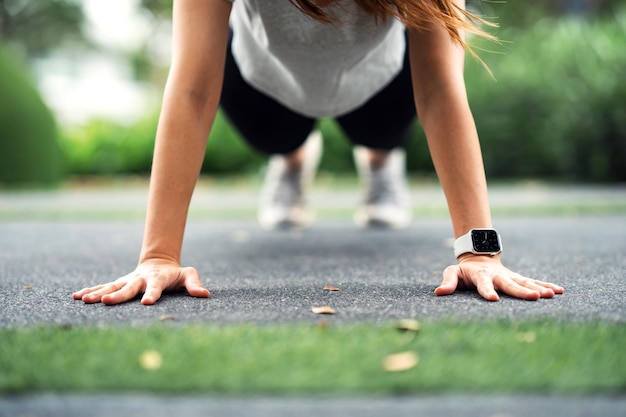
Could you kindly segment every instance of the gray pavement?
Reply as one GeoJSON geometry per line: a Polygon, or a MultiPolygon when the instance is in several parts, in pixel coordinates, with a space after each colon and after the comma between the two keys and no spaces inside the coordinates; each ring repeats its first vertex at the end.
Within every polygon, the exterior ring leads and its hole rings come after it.
{"type": "Polygon", "coordinates": [[[147,192],[146,182],[95,187],[74,186],[51,191],[0,192],[0,293],[0,327],[32,325],[147,324],[166,314],[175,316],[178,322],[237,323],[279,323],[317,321],[311,306],[331,304],[338,313],[329,319],[342,323],[361,322],[380,323],[399,318],[414,317],[426,320],[446,317],[469,318],[522,318],[547,317],[559,320],[587,320],[626,321],[626,309],[624,304],[626,261],[626,186],[557,186],[531,182],[491,186],[490,194],[495,224],[504,236],[504,263],[528,276],[553,281],[566,287],[566,293],[551,300],[528,302],[503,297],[499,303],[486,303],[472,291],[441,298],[432,295],[443,269],[454,261],[451,248],[451,229],[441,188],[432,183],[413,184],[412,191],[417,217],[409,229],[400,231],[360,230],[352,224],[351,213],[359,199],[358,188],[351,184],[328,184],[314,189],[310,200],[319,212],[318,221],[312,229],[302,232],[263,231],[253,219],[257,196],[256,184],[231,186],[201,180],[192,202],[182,261],[197,268],[212,294],[210,299],[192,299],[183,294],[169,294],[153,307],[143,307],[136,301],[120,306],[85,305],[69,296],[78,289],[118,278],[134,269],[141,242],[147,192]],[[340,287],[342,291],[329,293],[321,290],[326,284],[340,287]]]}
{"type": "MultiPolygon", "coordinates": [[[[503,235],[505,251],[503,259],[509,266],[529,276],[560,283],[567,292],[550,300],[527,302],[504,297],[497,303],[485,302],[472,291],[441,298],[432,295],[444,267],[454,261],[450,246],[451,229],[440,189],[431,185],[413,188],[419,216],[406,231],[357,230],[349,215],[359,196],[353,191],[337,194],[324,189],[313,194],[322,214],[313,228],[305,232],[265,232],[257,226],[252,215],[257,195],[249,190],[206,189],[201,186],[194,199],[183,252],[183,263],[195,266],[213,295],[208,299],[194,299],[182,294],[169,294],[152,307],[141,306],[137,300],[120,306],[86,305],[69,297],[74,290],[119,277],[133,269],[142,239],[145,187],[131,187],[0,193],[0,327],[47,325],[142,325],[158,322],[162,315],[174,315],[174,323],[314,323],[320,319],[309,310],[316,305],[331,305],[338,313],[325,318],[337,324],[360,322],[378,324],[401,318],[514,319],[550,318],[561,321],[602,321],[626,324],[626,187],[549,187],[539,184],[491,187],[495,223],[503,235]],[[326,284],[340,287],[342,291],[329,293],[321,290],[326,284]]],[[[99,396],[50,395],[0,398],[0,416],[77,416],[84,412],[85,404],[102,405],[108,414],[133,415],[138,403],[152,416],[173,414],[177,410],[188,410],[183,415],[247,415],[252,408],[256,415],[370,415],[387,410],[395,415],[540,416],[625,415],[625,397],[556,397],[492,396],[467,398],[459,395],[401,399],[334,399],[328,402],[306,399],[245,399],[167,398],[148,407],[144,396],[116,396],[114,402],[104,394],[99,396]]]]}
{"type": "Polygon", "coordinates": [[[0,417],[108,417],[112,416],[121,417],[150,416],[155,417],[182,416],[187,417],[239,417],[243,416],[270,417],[343,417],[347,416],[370,417],[390,416],[397,417],[548,417],[626,417],[626,397],[594,396],[580,397],[558,396],[500,395],[491,396],[479,395],[462,395],[442,396],[348,398],[322,397],[307,398],[299,397],[281,398],[275,397],[257,398],[175,397],[156,395],[138,395],[116,396],[103,394],[86,396],[63,396],[45,395],[14,398],[10,400],[0,398],[0,417]]]}
{"type": "Polygon", "coordinates": [[[141,221],[73,222],[21,222],[0,225],[0,292],[1,326],[120,324],[142,325],[157,321],[161,315],[173,315],[178,322],[235,323],[268,323],[313,322],[319,318],[311,312],[311,306],[330,305],[338,311],[330,320],[340,323],[364,322],[380,323],[399,318],[437,319],[446,317],[467,318],[553,318],[557,320],[598,320],[626,322],[624,295],[626,291],[626,216],[498,219],[497,224],[504,235],[505,263],[529,276],[556,282],[566,287],[566,293],[553,299],[529,302],[503,297],[499,303],[484,302],[474,291],[441,298],[433,295],[442,270],[454,260],[449,247],[449,221],[442,219],[418,220],[407,231],[361,231],[347,221],[323,221],[311,230],[301,233],[265,232],[250,220],[221,222],[212,220],[189,222],[183,258],[185,263],[196,267],[213,295],[208,299],[194,299],[182,294],[167,294],[155,306],[145,307],[135,301],[119,306],[87,305],[71,299],[70,294],[78,289],[117,278],[133,269],[140,244],[143,227],[141,221]],[[326,285],[338,286],[342,291],[330,292],[321,290],[326,285]]]}

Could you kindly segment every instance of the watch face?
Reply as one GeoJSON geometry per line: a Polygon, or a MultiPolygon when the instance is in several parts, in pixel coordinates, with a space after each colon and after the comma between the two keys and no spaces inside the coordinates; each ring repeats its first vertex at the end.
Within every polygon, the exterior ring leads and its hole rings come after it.
{"type": "Polygon", "coordinates": [[[497,232],[491,229],[474,229],[471,235],[473,247],[476,252],[495,253],[501,250],[500,244],[497,232]]]}

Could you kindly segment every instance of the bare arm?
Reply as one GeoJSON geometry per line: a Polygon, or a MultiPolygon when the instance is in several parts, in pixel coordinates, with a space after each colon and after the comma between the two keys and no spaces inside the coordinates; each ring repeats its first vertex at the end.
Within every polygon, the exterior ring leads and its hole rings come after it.
{"type": "Polygon", "coordinates": [[[459,237],[473,227],[492,227],[487,192],[487,188],[478,136],[467,99],[463,75],[464,50],[455,43],[442,28],[434,28],[429,32],[410,32],[410,55],[416,106],[421,123],[425,131],[434,165],[448,202],[455,236],[459,237]]]}
{"type": "MultiPolygon", "coordinates": [[[[455,237],[465,234],[472,228],[492,227],[486,181],[478,136],[467,98],[463,75],[464,51],[461,45],[452,40],[443,27],[434,27],[424,31],[410,30],[409,35],[410,60],[416,108],[427,138],[433,162],[447,200],[455,237]]],[[[495,301],[499,299],[497,289],[518,298],[533,300],[542,297],[551,297],[564,291],[561,287],[524,277],[503,267],[498,257],[464,254],[459,257],[458,264],[445,269],[442,285],[435,290],[437,295],[451,294],[457,287],[466,288],[475,287],[485,299],[495,301]]],[[[460,0],[456,3],[464,7],[464,2],[460,0]]]]}
{"type": "Polygon", "coordinates": [[[154,304],[164,290],[184,288],[193,296],[206,297],[210,294],[201,284],[196,270],[192,268],[180,268],[180,260],[183,237],[190,201],[202,163],[207,139],[219,105],[228,35],[228,22],[231,6],[229,2],[216,0],[175,0],[173,14],[173,55],[171,68],[167,83],[156,137],[144,238],[138,267],[134,272],[111,283],[85,289],[74,294],[74,298],[90,303],[99,302],[115,304],[130,300],[138,294],[143,293],[142,304],[154,304]]]}
{"type": "Polygon", "coordinates": [[[192,0],[177,0],[174,4],[174,44],[172,65],[165,91],[154,153],[145,235],[140,261],[155,258],[166,258],[180,263],[180,253],[189,203],[202,164],[207,138],[219,104],[228,34],[228,20],[230,4],[220,1],[192,0]]]}

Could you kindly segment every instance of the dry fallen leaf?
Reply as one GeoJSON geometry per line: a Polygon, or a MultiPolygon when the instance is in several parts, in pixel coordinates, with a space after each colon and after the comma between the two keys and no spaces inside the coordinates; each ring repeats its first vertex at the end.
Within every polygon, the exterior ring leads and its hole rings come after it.
{"type": "Polygon", "coordinates": [[[399,321],[396,326],[396,329],[403,331],[412,332],[418,332],[420,329],[420,324],[417,320],[409,319],[405,319],[399,321]]]}
{"type": "Polygon", "coordinates": [[[323,290],[330,291],[338,291],[341,290],[337,287],[331,286],[325,286],[324,285],[323,290]]]}
{"type": "Polygon", "coordinates": [[[162,321],[175,320],[176,317],[173,315],[163,315],[159,317],[159,320],[162,321]]]}
{"type": "Polygon", "coordinates": [[[527,343],[531,343],[535,342],[536,338],[536,334],[534,332],[530,331],[528,332],[518,333],[517,336],[517,340],[520,342],[527,343]]]}
{"type": "Polygon", "coordinates": [[[139,358],[139,362],[141,367],[146,370],[157,370],[161,367],[162,363],[162,355],[158,351],[152,350],[147,350],[142,353],[139,358]]]}
{"type": "Polygon", "coordinates": [[[324,306],[320,307],[312,307],[312,312],[316,314],[335,314],[335,310],[332,308],[328,306],[324,306]]]}
{"type": "Polygon", "coordinates": [[[399,372],[408,370],[416,366],[419,360],[417,353],[410,351],[389,355],[383,359],[383,367],[385,371],[392,372],[399,372]]]}

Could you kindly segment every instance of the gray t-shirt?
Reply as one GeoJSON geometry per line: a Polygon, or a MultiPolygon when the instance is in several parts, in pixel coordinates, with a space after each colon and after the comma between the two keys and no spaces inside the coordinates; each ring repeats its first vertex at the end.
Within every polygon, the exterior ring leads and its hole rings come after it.
{"type": "Polygon", "coordinates": [[[364,12],[351,0],[338,0],[331,7],[341,17],[337,24],[324,24],[311,19],[287,0],[235,0],[233,4],[230,22],[233,33],[232,47],[234,57],[244,78],[254,87],[296,112],[311,117],[335,117],[357,108],[388,84],[401,69],[405,49],[404,26],[395,19],[376,20],[364,12]]]}

